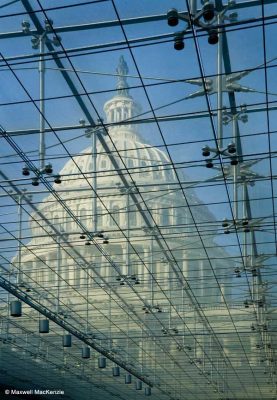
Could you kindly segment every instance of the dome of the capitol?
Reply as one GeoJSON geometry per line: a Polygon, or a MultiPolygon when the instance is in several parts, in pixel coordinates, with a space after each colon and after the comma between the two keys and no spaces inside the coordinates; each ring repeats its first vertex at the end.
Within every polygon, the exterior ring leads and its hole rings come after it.
{"type": "MultiPolygon", "coordinates": [[[[145,181],[146,178],[149,181],[166,181],[171,182],[176,180],[175,174],[170,167],[170,162],[166,154],[162,151],[145,143],[141,142],[139,136],[134,137],[129,137],[123,133],[122,137],[116,137],[113,142],[118,150],[117,154],[114,149],[113,157],[120,166],[121,172],[126,174],[127,170],[134,176],[136,181],[145,181]]],[[[60,174],[63,178],[62,184],[53,186],[56,188],[67,186],[88,186],[87,179],[79,179],[83,176],[90,178],[92,174],[92,147],[90,146],[65,164],[65,166],[61,169],[60,174]]],[[[119,176],[112,171],[113,167],[109,156],[105,152],[101,144],[97,143],[97,155],[96,168],[99,185],[112,184],[119,181],[119,176]]],[[[111,149],[113,144],[108,139],[107,143],[111,149]]]]}
{"type": "MultiPolygon", "coordinates": [[[[170,161],[166,153],[157,148],[145,143],[141,135],[139,134],[137,125],[132,123],[132,119],[136,119],[141,111],[141,107],[132,97],[129,92],[126,76],[128,72],[128,68],[124,60],[121,56],[117,70],[118,75],[117,90],[117,94],[105,103],[104,108],[107,120],[105,124],[105,128],[97,127],[91,129],[91,135],[96,134],[96,170],[99,184],[102,185],[119,182],[118,173],[126,174],[128,171],[133,175],[135,180],[140,182],[145,181],[168,181],[172,182],[176,180],[176,176],[170,165],[170,161]],[[101,134],[110,150],[110,154],[107,153],[98,139],[101,134]],[[111,157],[116,161],[120,168],[115,174],[112,172],[113,168],[112,164],[111,157]]],[[[89,178],[93,172],[93,148],[90,146],[66,163],[59,173],[63,178],[62,187],[67,186],[85,186],[89,184],[85,179],[80,179],[83,175],[83,178],[89,178]]]]}
{"type": "MultiPolygon", "coordinates": [[[[144,141],[135,124],[131,124],[132,118],[136,118],[141,109],[129,93],[126,77],[129,69],[121,56],[117,71],[118,75],[117,94],[105,103],[106,120],[103,125],[86,129],[86,135],[91,138],[95,135],[92,145],[70,159],[60,171],[61,184],[54,184],[54,189],[62,194],[62,204],[51,194],[44,199],[33,214],[30,223],[32,238],[28,246],[32,251],[24,250],[21,255],[25,268],[35,275],[44,261],[57,258],[55,243],[57,232],[65,234],[72,254],[76,252],[78,259],[84,258],[82,263],[89,259],[92,264],[99,265],[99,274],[96,279],[106,279],[110,282],[115,282],[117,274],[140,276],[141,283],[147,285],[149,281],[149,271],[143,267],[138,255],[159,252],[157,245],[147,239],[148,231],[145,217],[159,227],[159,234],[167,236],[167,242],[175,249],[170,253],[179,260],[180,270],[187,277],[203,276],[207,261],[195,262],[196,253],[186,249],[185,243],[191,241],[190,235],[193,231],[193,219],[187,204],[196,205],[194,216],[199,221],[211,220],[212,216],[207,207],[203,206],[191,188],[185,199],[179,188],[179,184],[170,160],[166,153],[144,141]],[[85,246],[81,238],[86,237],[95,235],[98,244],[108,243],[108,252],[117,258],[117,272],[110,268],[96,246],[85,246]],[[130,190],[134,188],[142,208],[138,211],[137,200],[129,196],[130,190]],[[132,252],[126,243],[126,235],[132,235],[132,252]],[[125,188],[120,179],[122,175],[130,182],[130,187],[125,188]]],[[[160,255],[152,262],[155,274],[163,276],[166,281],[174,274],[169,264],[160,255]]],[[[74,285],[80,285],[80,272],[79,265],[67,269],[67,250],[64,249],[64,276],[74,285]]],[[[43,279],[51,285],[52,274],[49,270],[49,276],[43,279]]],[[[208,289],[200,288],[203,298],[208,294],[208,289]]],[[[185,177],[180,174],[179,178],[185,181],[185,177]]]]}

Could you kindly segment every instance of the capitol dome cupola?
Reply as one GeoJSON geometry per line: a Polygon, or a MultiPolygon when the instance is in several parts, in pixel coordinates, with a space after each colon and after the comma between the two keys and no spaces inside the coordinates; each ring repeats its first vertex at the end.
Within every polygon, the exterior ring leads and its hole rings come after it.
{"type": "Polygon", "coordinates": [[[106,102],[104,106],[104,110],[106,114],[107,124],[110,124],[109,130],[112,135],[116,135],[117,132],[119,132],[121,136],[125,134],[136,136],[137,132],[137,128],[136,124],[130,123],[129,125],[128,123],[120,124],[120,122],[126,121],[127,123],[128,120],[133,121],[141,112],[141,108],[139,104],[135,102],[129,92],[129,87],[127,81],[127,77],[129,70],[127,64],[122,55],[119,60],[118,66],[116,70],[117,76],[116,95],[111,99],[106,102]]]}
{"type": "MultiPolygon", "coordinates": [[[[125,172],[127,167],[137,182],[151,181],[156,182],[175,182],[176,178],[174,170],[170,166],[170,160],[165,152],[146,143],[143,138],[139,133],[136,124],[131,123],[141,114],[141,107],[133,98],[129,92],[129,87],[127,82],[128,72],[128,67],[123,57],[121,56],[116,70],[117,76],[116,95],[105,103],[104,108],[106,115],[109,135],[105,135],[105,141],[111,152],[116,159],[120,170],[125,172]],[[115,154],[120,153],[120,158],[115,154]]],[[[75,156],[67,162],[59,173],[63,177],[61,187],[69,186],[78,188],[84,186],[88,186],[87,180],[82,178],[80,171],[90,177],[93,169],[92,160],[92,146],[85,149],[79,154],[75,156]]],[[[96,140],[97,152],[96,162],[97,180],[97,188],[114,185],[119,181],[118,177],[114,172],[114,168],[111,162],[111,157],[103,147],[101,141],[96,140]]]]}

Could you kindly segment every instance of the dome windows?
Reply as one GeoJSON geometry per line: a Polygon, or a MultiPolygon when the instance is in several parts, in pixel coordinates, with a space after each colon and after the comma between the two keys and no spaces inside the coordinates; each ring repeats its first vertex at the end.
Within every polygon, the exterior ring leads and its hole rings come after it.
{"type": "Polygon", "coordinates": [[[134,168],[134,163],[133,159],[128,159],[128,167],[130,168],[134,168]]]}
{"type": "Polygon", "coordinates": [[[110,219],[111,220],[111,224],[112,226],[116,226],[120,224],[120,220],[119,207],[116,205],[114,205],[111,212],[112,216],[110,219]]]}
{"type": "Polygon", "coordinates": [[[130,224],[131,227],[133,227],[137,226],[137,212],[132,210],[132,211],[129,212],[130,224]]]}
{"type": "Polygon", "coordinates": [[[97,209],[97,222],[98,228],[102,228],[103,226],[103,218],[102,209],[103,208],[99,207],[97,209]]]}
{"type": "Polygon", "coordinates": [[[146,161],[141,161],[141,165],[142,169],[141,171],[143,176],[147,176],[148,174],[147,168],[147,164],[146,161]]]}
{"type": "Polygon", "coordinates": [[[169,209],[162,209],[161,212],[162,210],[161,217],[161,225],[166,228],[170,224],[170,220],[169,209]]]}
{"type": "Polygon", "coordinates": [[[74,271],[74,283],[77,288],[81,287],[80,286],[80,285],[81,269],[79,265],[76,265],[74,271]]]}
{"type": "Polygon", "coordinates": [[[101,169],[107,169],[107,160],[103,157],[101,157],[101,165],[100,163],[101,169]]]}
{"type": "Polygon", "coordinates": [[[81,208],[79,211],[80,221],[81,219],[82,224],[85,224],[87,219],[86,210],[85,208],[81,208]]]}
{"type": "Polygon", "coordinates": [[[159,169],[156,165],[153,170],[153,178],[156,179],[160,179],[160,175],[161,177],[159,169]]]}

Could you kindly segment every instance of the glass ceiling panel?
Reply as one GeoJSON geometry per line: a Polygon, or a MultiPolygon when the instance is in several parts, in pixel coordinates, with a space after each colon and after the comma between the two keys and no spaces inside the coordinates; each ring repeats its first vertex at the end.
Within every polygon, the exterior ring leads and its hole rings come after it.
{"type": "Polygon", "coordinates": [[[0,93],[0,298],[0,390],[49,389],[62,388],[65,400],[109,400],[114,397],[124,400],[152,395],[153,400],[181,400],[185,394],[187,400],[273,400],[276,390],[276,238],[276,92],[276,3],[271,0],[259,5],[255,0],[237,2],[207,1],[136,1],[129,3],[114,0],[76,1],[7,0],[0,5],[1,30],[0,93]]]}

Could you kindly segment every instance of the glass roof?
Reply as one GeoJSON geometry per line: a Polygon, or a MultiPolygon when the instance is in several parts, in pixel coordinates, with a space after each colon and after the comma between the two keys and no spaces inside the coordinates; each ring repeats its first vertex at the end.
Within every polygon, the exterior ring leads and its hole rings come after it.
{"type": "Polygon", "coordinates": [[[277,147],[276,0],[231,0],[141,1],[97,0],[91,1],[3,0],[0,5],[0,133],[0,268],[0,390],[30,390],[40,398],[47,390],[60,391],[63,399],[74,400],[119,398],[123,400],[152,396],[155,400],[246,400],[275,399],[277,394],[276,321],[276,153],[277,147]]]}

